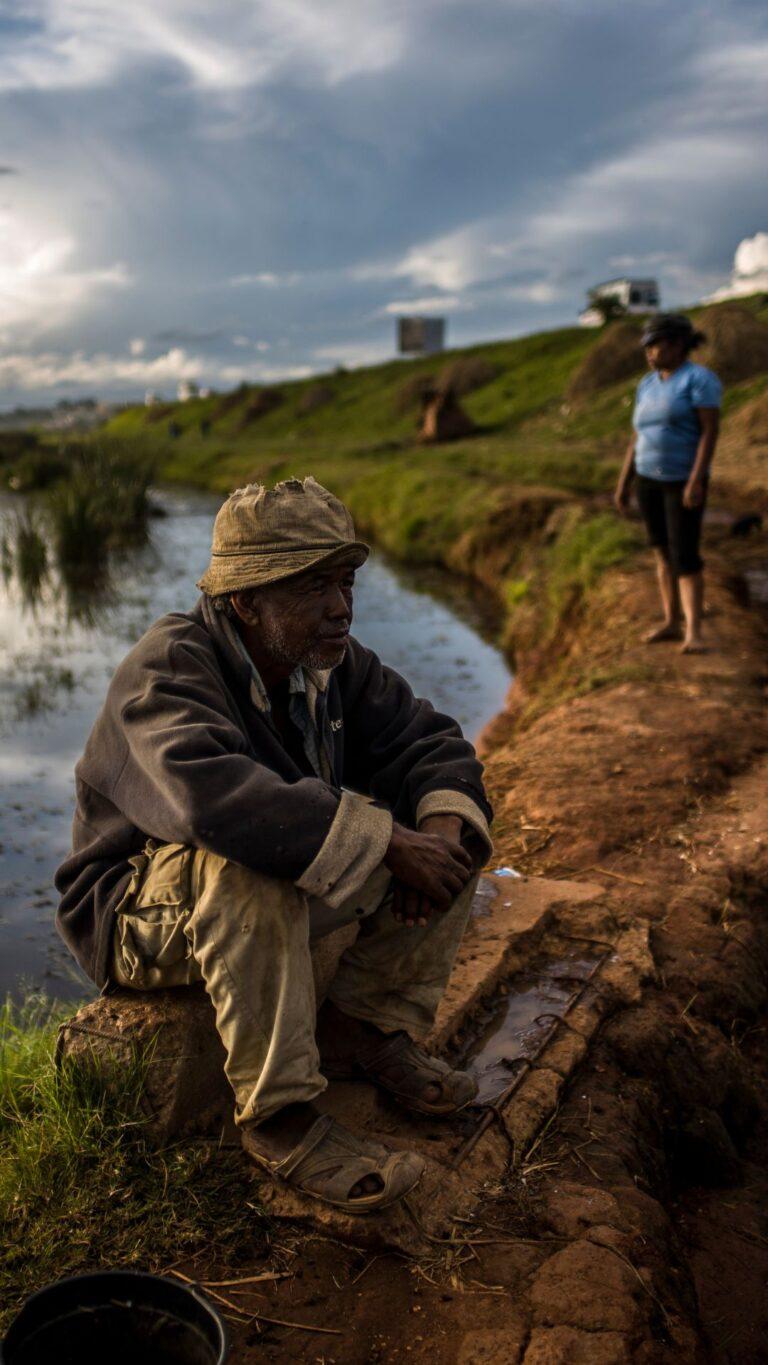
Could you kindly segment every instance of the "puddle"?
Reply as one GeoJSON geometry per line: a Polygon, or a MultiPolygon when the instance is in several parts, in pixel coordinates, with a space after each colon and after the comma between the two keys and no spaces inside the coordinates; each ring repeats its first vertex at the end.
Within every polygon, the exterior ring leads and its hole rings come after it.
{"type": "Polygon", "coordinates": [[[514,1079],[524,1061],[532,1059],[556,1018],[563,1018],[572,999],[579,990],[602,955],[596,952],[592,955],[580,952],[544,960],[509,983],[506,993],[500,993],[474,1022],[474,1035],[454,1059],[455,1064],[464,1066],[476,1079],[479,1087],[476,1105],[495,1104],[514,1079]]]}

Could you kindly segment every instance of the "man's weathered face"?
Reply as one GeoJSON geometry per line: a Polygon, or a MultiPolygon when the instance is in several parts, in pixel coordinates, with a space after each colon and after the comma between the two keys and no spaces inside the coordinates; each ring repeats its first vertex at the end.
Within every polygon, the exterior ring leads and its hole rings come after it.
{"type": "Polygon", "coordinates": [[[266,587],[233,595],[238,614],[257,635],[260,648],[273,664],[329,669],[340,664],[344,657],[353,614],[354,567],[343,565],[313,569],[266,587]],[[246,602],[248,615],[241,609],[246,602]]]}

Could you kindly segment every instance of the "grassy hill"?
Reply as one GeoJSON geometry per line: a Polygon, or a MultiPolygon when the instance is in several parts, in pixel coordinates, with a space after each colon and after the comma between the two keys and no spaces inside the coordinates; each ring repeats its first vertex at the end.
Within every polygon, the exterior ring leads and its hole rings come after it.
{"type": "MultiPolygon", "coordinates": [[[[608,498],[628,437],[634,389],[646,365],[638,344],[635,357],[625,321],[623,377],[615,382],[615,365],[603,364],[598,348],[613,350],[612,333],[572,327],[468,348],[417,361],[396,361],[350,372],[340,371],[274,386],[245,385],[230,393],[184,403],[126,409],[103,432],[155,456],[163,478],[203,485],[224,492],[251,480],[269,481],[310,472],[347,501],[361,529],[396,556],[412,562],[435,562],[474,576],[496,589],[515,613],[543,571],[558,600],[547,603],[546,620],[555,622],[575,583],[581,589],[637,543],[637,534],[608,511],[608,498]],[[461,403],[478,428],[473,436],[431,447],[417,444],[418,388],[426,377],[438,378],[452,365],[464,392],[461,403]],[[582,394],[579,380],[589,368],[589,394],[582,394]]],[[[768,298],[740,301],[741,319],[719,308],[706,310],[704,325],[732,344],[740,328],[756,327],[768,339],[768,298]]],[[[766,390],[768,373],[730,384],[726,398],[727,416],[766,390]]],[[[718,354],[704,354],[701,359],[717,367],[718,354]]]]}

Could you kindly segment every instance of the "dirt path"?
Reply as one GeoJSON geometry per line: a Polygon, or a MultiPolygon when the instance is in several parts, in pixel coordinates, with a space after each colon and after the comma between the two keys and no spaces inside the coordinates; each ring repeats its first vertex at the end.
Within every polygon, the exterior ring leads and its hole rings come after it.
{"type": "MultiPolygon", "coordinates": [[[[602,881],[621,910],[651,924],[656,975],[639,1004],[608,1019],[545,1134],[447,1243],[419,1263],[362,1253],[326,1240],[278,1231],[269,1264],[287,1275],[276,1284],[219,1289],[249,1312],[330,1329],[333,1335],[252,1323],[236,1328],[233,1362],[265,1359],[316,1362],[427,1361],[431,1364],[640,1365],[670,1361],[757,1365],[768,1356],[768,1114],[764,1100],[768,1053],[764,1023],[768,993],[768,931],[764,914],[768,868],[768,727],[765,710],[765,625],[759,613],[745,605],[736,578],[746,552],[723,542],[710,575],[708,634],[714,651],[699,658],[681,657],[674,646],[641,647],[636,639],[655,609],[648,573],[614,574],[563,643],[559,677],[616,679],[551,708],[524,726],[526,669],[510,712],[496,721],[486,737],[489,780],[498,812],[497,859],[542,874],[602,881]]],[[[228,1272],[231,1279],[259,1273],[265,1263],[228,1272]]],[[[215,1268],[198,1264],[188,1272],[215,1277],[215,1268]]]]}

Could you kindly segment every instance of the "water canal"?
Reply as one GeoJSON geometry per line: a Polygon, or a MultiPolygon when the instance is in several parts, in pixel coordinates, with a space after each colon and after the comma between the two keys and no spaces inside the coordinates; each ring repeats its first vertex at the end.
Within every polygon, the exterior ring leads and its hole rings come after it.
{"type": "MultiPolygon", "coordinates": [[[[188,610],[197,597],[194,583],[208,560],[212,522],[219,501],[208,494],[162,490],[154,497],[163,515],[152,520],[149,542],[113,567],[110,581],[73,599],[56,576],[43,574],[33,585],[21,583],[5,555],[0,586],[0,998],[30,987],[60,998],[80,998],[89,988],[55,934],[53,873],[68,846],[73,796],[73,769],[117,663],[152,621],[169,610],[188,610]]],[[[434,570],[402,571],[376,553],[359,574],[355,597],[355,635],[410,680],[415,691],[458,719],[468,737],[475,737],[486,721],[499,710],[510,681],[508,666],[493,640],[493,625],[484,602],[447,575],[434,570]]],[[[10,494],[0,501],[0,542],[17,519],[22,501],[10,494]]]]}

